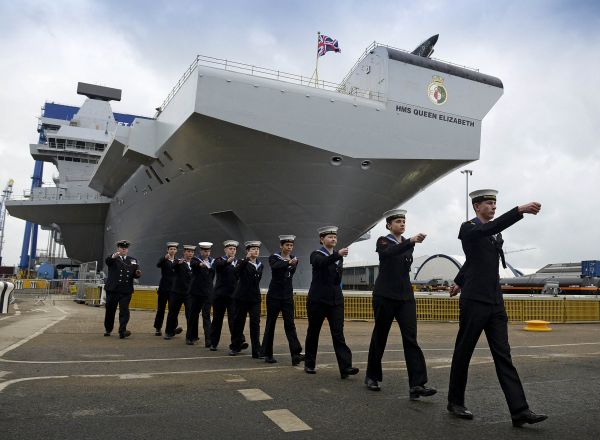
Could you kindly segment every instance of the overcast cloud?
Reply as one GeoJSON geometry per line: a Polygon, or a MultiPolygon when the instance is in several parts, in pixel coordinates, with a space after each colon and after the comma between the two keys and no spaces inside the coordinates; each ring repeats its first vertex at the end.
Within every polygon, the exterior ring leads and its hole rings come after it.
{"type": "MultiPolygon", "coordinates": [[[[497,2],[459,1],[391,1],[349,2],[233,1],[219,4],[207,1],[47,1],[0,2],[0,172],[1,189],[11,177],[15,179],[15,195],[29,188],[34,163],[27,145],[37,142],[36,119],[45,100],[79,106],[83,101],[75,92],[78,80],[123,89],[123,100],[113,104],[113,111],[151,116],[197,53],[307,75],[313,71],[317,30],[338,39],[343,53],[326,55],[320,63],[320,78],[339,82],[372,40],[410,50],[432,34],[440,33],[435,56],[499,77],[504,82],[505,94],[483,121],[481,159],[467,166],[474,171],[469,183],[470,189],[489,187],[499,189],[498,211],[534,200],[542,202],[542,213],[517,224],[504,234],[507,250],[536,248],[508,255],[508,261],[518,268],[538,268],[548,263],[600,259],[600,210],[598,203],[600,160],[597,86],[600,69],[600,8],[596,2],[558,1],[519,1],[497,2]]],[[[431,185],[403,206],[408,209],[407,234],[428,233],[428,238],[414,254],[462,254],[456,235],[465,215],[465,178],[458,170],[431,185]]],[[[7,217],[3,264],[17,264],[25,222],[7,217]]],[[[375,262],[374,239],[386,230],[381,223],[372,230],[373,240],[352,245],[349,260],[375,262]]],[[[44,181],[50,182],[55,169],[45,163],[44,181]]],[[[42,233],[38,247],[44,248],[47,242],[42,233]]]]}

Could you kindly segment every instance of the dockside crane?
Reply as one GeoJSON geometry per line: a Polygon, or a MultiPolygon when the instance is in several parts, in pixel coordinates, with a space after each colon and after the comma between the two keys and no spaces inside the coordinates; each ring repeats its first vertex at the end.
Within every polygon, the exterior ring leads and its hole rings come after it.
{"type": "Polygon", "coordinates": [[[6,208],[5,203],[10,197],[12,193],[14,181],[13,179],[10,179],[7,184],[0,197],[0,267],[2,264],[2,253],[4,241],[5,220],[6,216],[6,208]]]}

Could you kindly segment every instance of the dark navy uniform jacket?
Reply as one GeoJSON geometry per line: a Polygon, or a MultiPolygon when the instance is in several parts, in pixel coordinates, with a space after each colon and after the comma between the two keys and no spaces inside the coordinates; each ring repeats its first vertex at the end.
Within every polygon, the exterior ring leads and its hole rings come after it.
{"type": "Polygon", "coordinates": [[[210,257],[208,259],[208,265],[207,265],[199,259],[200,258],[194,257],[191,262],[192,273],[193,275],[190,290],[191,295],[196,296],[200,296],[208,298],[212,296],[215,271],[213,267],[214,258],[210,257]]]}
{"type": "Polygon", "coordinates": [[[236,267],[238,260],[234,259],[231,263],[227,262],[228,258],[225,256],[216,258],[213,264],[213,268],[215,269],[216,277],[214,292],[215,297],[231,297],[236,287],[237,279],[236,267]]]}
{"type": "Polygon", "coordinates": [[[175,261],[174,268],[175,276],[173,284],[172,292],[178,295],[183,296],[188,296],[192,280],[192,269],[183,258],[175,261]]]}
{"type": "Polygon", "coordinates": [[[263,264],[257,260],[257,267],[247,259],[243,259],[238,261],[236,268],[237,276],[238,274],[238,282],[233,295],[234,300],[254,303],[261,302],[260,281],[262,277],[263,268],[263,264]]]}
{"type": "Polygon", "coordinates": [[[491,221],[482,224],[478,217],[462,224],[459,235],[466,258],[465,263],[454,280],[457,285],[461,287],[461,298],[494,304],[499,304],[503,302],[499,281],[499,273],[498,269],[501,258],[504,264],[504,256],[502,248],[503,241],[500,232],[522,219],[523,215],[518,212],[518,207],[516,207],[491,221]]]}
{"type": "Polygon", "coordinates": [[[410,280],[410,272],[413,259],[414,243],[402,237],[399,243],[391,233],[385,237],[379,237],[376,244],[376,250],[379,255],[379,273],[374,286],[373,295],[398,300],[405,300],[414,298],[413,288],[410,280]]]}
{"type": "Polygon", "coordinates": [[[140,269],[138,263],[135,258],[128,256],[123,257],[117,256],[114,259],[111,255],[106,258],[105,262],[108,268],[108,273],[105,285],[105,291],[112,292],[130,294],[134,292],[133,279],[140,277],[135,272],[140,269]]]}
{"type": "MultiPolygon", "coordinates": [[[[267,294],[267,298],[280,299],[293,299],[293,290],[292,279],[298,265],[290,265],[289,262],[284,260],[280,254],[274,254],[269,257],[269,264],[272,271],[272,275],[267,294]]],[[[293,259],[295,255],[290,255],[289,258],[293,259]]]]}
{"type": "Polygon", "coordinates": [[[161,269],[161,278],[159,283],[158,292],[168,293],[172,290],[174,279],[175,278],[174,265],[176,260],[172,261],[164,256],[159,259],[156,266],[161,269]]]}
{"type": "Polygon", "coordinates": [[[343,296],[341,286],[341,281],[343,269],[343,258],[335,249],[331,255],[323,246],[321,249],[313,251],[310,256],[310,262],[312,266],[312,279],[308,294],[308,301],[316,303],[322,303],[330,305],[336,305],[343,304],[343,296]]]}

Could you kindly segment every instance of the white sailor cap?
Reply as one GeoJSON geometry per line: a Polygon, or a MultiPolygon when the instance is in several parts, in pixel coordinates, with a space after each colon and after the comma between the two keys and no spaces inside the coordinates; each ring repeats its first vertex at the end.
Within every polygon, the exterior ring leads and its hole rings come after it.
{"type": "Polygon", "coordinates": [[[195,251],[196,247],[197,246],[191,245],[185,245],[183,246],[184,250],[190,250],[195,251]]]}
{"type": "Polygon", "coordinates": [[[260,241],[246,241],[245,244],[245,248],[247,249],[251,247],[259,247],[260,249],[261,243],[260,241]]]}
{"type": "Polygon", "coordinates": [[[209,242],[199,242],[198,245],[200,249],[204,249],[207,250],[212,249],[213,243],[209,242]]]}
{"type": "Polygon", "coordinates": [[[317,231],[320,237],[327,235],[334,234],[332,235],[337,235],[338,230],[338,226],[323,226],[325,227],[318,228],[317,231]]]}
{"type": "Polygon", "coordinates": [[[239,246],[239,242],[234,240],[227,240],[223,242],[223,246],[226,247],[233,246],[237,248],[239,246]]]}
{"type": "Polygon", "coordinates": [[[294,243],[296,236],[294,235],[279,235],[279,240],[281,244],[288,242],[294,243]]]}
{"type": "Polygon", "coordinates": [[[389,210],[383,213],[383,217],[386,219],[386,223],[390,223],[393,220],[397,218],[405,218],[407,211],[403,209],[392,209],[394,210],[389,210]]]}
{"type": "Polygon", "coordinates": [[[469,193],[469,197],[471,197],[473,204],[482,202],[487,200],[491,200],[496,201],[498,191],[493,189],[483,189],[477,190],[469,193]]]}
{"type": "Polygon", "coordinates": [[[166,244],[167,248],[172,247],[178,247],[179,243],[177,242],[167,242],[166,244]]]}
{"type": "Polygon", "coordinates": [[[127,240],[120,240],[116,242],[116,246],[119,247],[124,248],[128,248],[131,244],[132,243],[127,240]]]}

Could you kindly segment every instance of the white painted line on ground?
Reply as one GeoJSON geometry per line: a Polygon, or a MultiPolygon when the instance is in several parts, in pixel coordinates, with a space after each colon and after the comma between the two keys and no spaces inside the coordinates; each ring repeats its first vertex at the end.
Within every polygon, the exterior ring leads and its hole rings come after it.
{"type": "Polygon", "coordinates": [[[266,416],[277,425],[285,432],[291,432],[312,430],[312,428],[290,411],[286,409],[281,409],[277,410],[262,411],[266,416]]]}
{"type": "Polygon", "coordinates": [[[15,315],[11,315],[4,317],[0,318],[0,321],[8,319],[13,317],[16,316],[16,312],[15,315]]]}
{"type": "Polygon", "coordinates": [[[4,380],[5,379],[1,379],[5,376],[12,373],[11,371],[0,371],[0,380],[4,380]]]}
{"type": "Polygon", "coordinates": [[[122,374],[117,377],[122,380],[137,379],[145,379],[152,378],[152,374],[140,373],[142,374],[122,374]]]}
{"type": "Polygon", "coordinates": [[[255,401],[272,400],[272,397],[271,397],[260,389],[239,389],[241,390],[236,390],[241,394],[249,401],[255,401]]]}
{"type": "Polygon", "coordinates": [[[68,376],[41,376],[39,377],[32,377],[24,378],[9,380],[5,382],[0,383],[0,392],[1,394],[4,390],[6,388],[10,385],[21,382],[38,380],[53,379],[62,379],[70,377],[68,376]]]}
{"type": "MultiPolygon", "coordinates": [[[[138,375],[149,376],[148,377],[187,374],[221,373],[227,372],[265,370],[280,369],[286,367],[260,367],[256,368],[248,368],[226,369],[195,370],[183,371],[156,372],[138,373],[138,375]]],[[[48,376],[30,377],[10,380],[2,383],[0,383],[0,393],[7,387],[12,384],[27,381],[51,379],[78,378],[106,378],[113,377],[120,378],[124,374],[80,374],[82,375],[60,376],[48,376]]]]}
{"type": "Polygon", "coordinates": [[[4,356],[7,353],[17,348],[26,343],[32,339],[44,333],[48,329],[61,321],[67,317],[67,315],[63,315],[54,321],[50,323],[41,329],[20,341],[0,351],[0,357],[4,356]]]}

